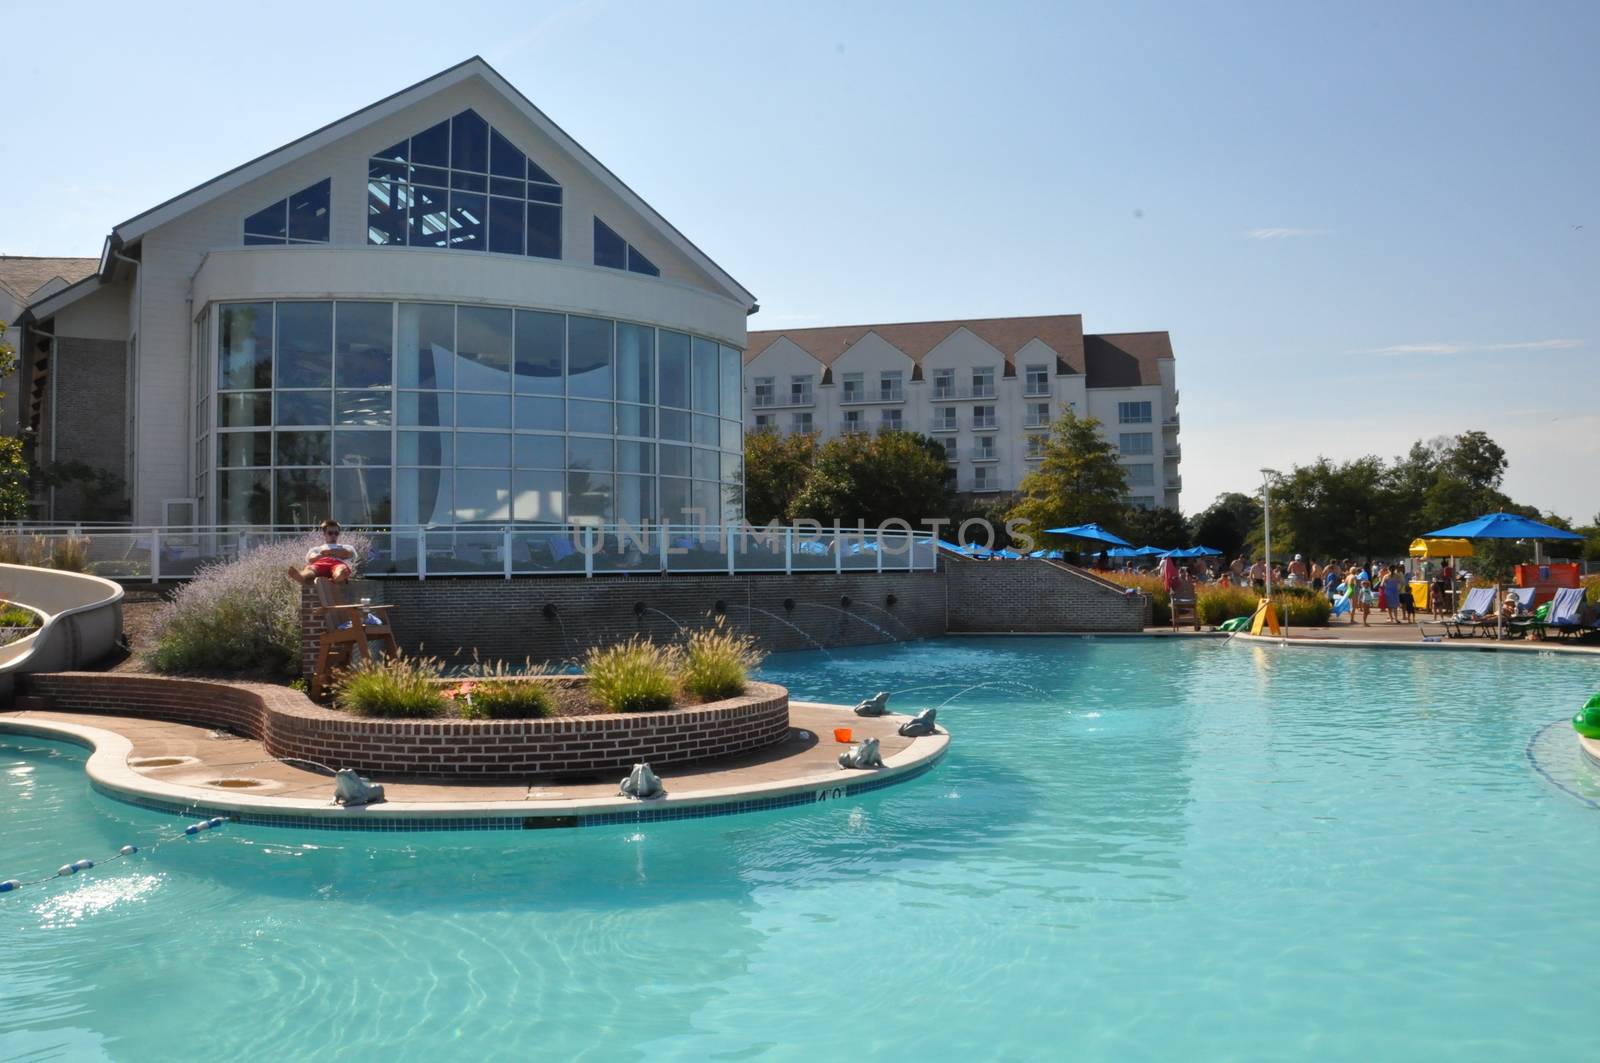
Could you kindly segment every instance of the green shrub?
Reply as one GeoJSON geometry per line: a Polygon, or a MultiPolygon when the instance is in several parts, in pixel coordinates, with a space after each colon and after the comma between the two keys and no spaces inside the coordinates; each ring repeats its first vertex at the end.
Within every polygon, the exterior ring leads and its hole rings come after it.
{"type": "Polygon", "coordinates": [[[428,718],[443,715],[446,697],[436,681],[442,672],[436,658],[414,658],[396,654],[375,661],[367,660],[338,674],[334,686],[335,703],[339,708],[362,716],[386,718],[428,718]]]}
{"type": "MultiPolygon", "coordinates": [[[[154,670],[164,672],[216,671],[235,673],[291,675],[299,671],[300,587],[286,576],[288,566],[299,566],[309,545],[320,542],[320,535],[265,545],[249,551],[233,561],[206,566],[180,588],[158,615],[153,625],[153,646],[144,656],[154,670]]],[[[359,536],[345,538],[361,557],[367,553],[367,542],[359,536]]]]}
{"type": "Polygon", "coordinates": [[[1158,626],[1169,624],[1171,619],[1170,597],[1160,576],[1152,574],[1121,572],[1103,573],[1105,578],[1121,586],[1133,588],[1143,593],[1151,599],[1152,607],[1151,623],[1158,626]]]}
{"type": "Polygon", "coordinates": [[[590,692],[595,700],[611,712],[632,712],[664,709],[672,706],[679,653],[636,636],[626,642],[589,650],[583,662],[583,671],[588,675],[590,692]]]}
{"type": "Polygon", "coordinates": [[[0,563],[23,565],[78,572],[88,572],[89,539],[71,534],[58,540],[34,534],[0,533],[0,563]]]}
{"type": "Polygon", "coordinates": [[[1600,604],[1600,574],[1581,577],[1580,585],[1584,587],[1586,601],[1592,604],[1600,604]]]}
{"type": "Polygon", "coordinates": [[[1293,626],[1327,626],[1331,615],[1332,603],[1326,596],[1307,587],[1274,587],[1274,596],[1278,601],[1279,620],[1293,626]]]}
{"type": "Polygon", "coordinates": [[[1196,610],[1201,623],[1213,627],[1238,616],[1254,614],[1260,597],[1253,591],[1245,588],[1208,585],[1198,589],[1196,610]]]}
{"type": "Polygon", "coordinates": [[[544,718],[554,714],[555,700],[547,684],[538,680],[510,680],[465,681],[456,689],[461,692],[456,696],[458,716],[468,719],[491,719],[496,720],[544,718]]]}
{"type": "Polygon", "coordinates": [[[737,634],[727,629],[720,618],[712,629],[695,631],[689,636],[681,656],[680,683],[688,693],[707,701],[737,696],[745,691],[749,672],[758,667],[764,655],[757,647],[753,636],[737,634]]]}
{"type": "Polygon", "coordinates": [[[38,614],[28,607],[6,603],[0,603],[0,628],[31,628],[39,622],[38,614]]]}

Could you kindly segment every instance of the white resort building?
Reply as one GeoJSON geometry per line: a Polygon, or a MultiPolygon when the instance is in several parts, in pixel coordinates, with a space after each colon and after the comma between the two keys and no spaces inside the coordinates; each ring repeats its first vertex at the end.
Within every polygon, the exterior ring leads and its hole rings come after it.
{"type": "Polygon", "coordinates": [[[790,329],[750,333],[745,356],[745,420],[747,429],[818,433],[823,439],[851,432],[903,429],[929,434],[944,444],[959,493],[1012,493],[1038,460],[1050,426],[1064,408],[1097,419],[1126,466],[1130,504],[1178,508],[1181,489],[1178,402],[1172,346],[1166,331],[1083,335],[1081,315],[1047,316],[790,329]]]}
{"type": "MultiPolygon", "coordinates": [[[[684,521],[696,509],[711,519],[742,508],[741,356],[754,297],[478,57],[473,58],[115,225],[98,260],[0,260],[20,362],[6,428],[24,433],[35,461],[108,465],[126,484],[125,518],[138,525],[308,525],[328,516],[359,525],[684,521]]],[[[53,492],[36,501],[38,518],[71,521],[76,503],[53,492]]]]}

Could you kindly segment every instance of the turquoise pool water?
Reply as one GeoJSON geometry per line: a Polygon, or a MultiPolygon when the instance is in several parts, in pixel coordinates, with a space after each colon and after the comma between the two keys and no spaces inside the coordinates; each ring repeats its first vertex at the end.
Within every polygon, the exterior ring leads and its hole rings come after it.
{"type": "MultiPolygon", "coordinates": [[[[1595,662],[1521,655],[1288,650],[1209,642],[962,639],[772,658],[764,673],[800,696],[839,701],[925,683],[958,684],[896,698],[901,708],[935,704],[969,683],[1027,684],[971,690],[940,710],[955,742],[944,764],[916,781],[835,805],[629,829],[389,836],[235,827],[0,898],[0,1059],[386,1058],[695,1059],[1319,1059],[1579,1060],[1600,1053],[1591,1013],[1600,889],[1599,791],[1566,732],[1540,729],[1569,715],[1600,683],[1595,662]]],[[[45,875],[65,861],[151,840],[182,822],[92,795],[77,747],[0,733],[0,878],[45,875]]]]}

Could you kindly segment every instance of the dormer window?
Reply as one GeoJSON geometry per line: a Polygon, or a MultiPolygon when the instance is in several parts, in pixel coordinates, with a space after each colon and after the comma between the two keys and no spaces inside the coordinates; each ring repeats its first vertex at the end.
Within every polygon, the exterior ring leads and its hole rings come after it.
{"type": "Polygon", "coordinates": [[[331,179],[324,179],[248,216],[243,222],[243,244],[248,245],[327,243],[330,238],[330,199],[331,179]]]}
{"type": "Polygon", "coordinates": [[[593,260],[595,265],[658,277],[661,270],[596,216],[593,220],[594,230],[594,249],[593,260]]]}
{"type": "Polygon", "coordinates": [[[368,205],[368,244],[404,245],[493,252],[560,259],[562,188],[547,172],[470,108],[382,151],[369,160],[368,205]]]}

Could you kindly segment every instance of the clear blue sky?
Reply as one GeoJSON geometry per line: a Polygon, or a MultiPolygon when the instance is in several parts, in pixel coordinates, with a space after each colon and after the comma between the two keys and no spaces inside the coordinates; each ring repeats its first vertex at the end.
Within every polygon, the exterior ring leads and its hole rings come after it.
{"type": "Polygon", "coordinates": [[[1600,62],[1600,4],[803,4],[319,4],[271,12],[222,4],[161,14],[143,5],[29,5],[9,13],[8,146],[0,251],[94,256],[112,223],[478,52],[761,298],[752,328],[1080,311],[1088,331],[1167,329],[1172,333],[1182,394],[1184,509],[1196,512],[1223,490],[1256,488],[1259,466],[1402,452],[1412,439],[1483,428],[1508,448],[1514,497],[1586,522],[1600,507],[1600,423],[1595,356],[1600,345],[1600,62]]]}

